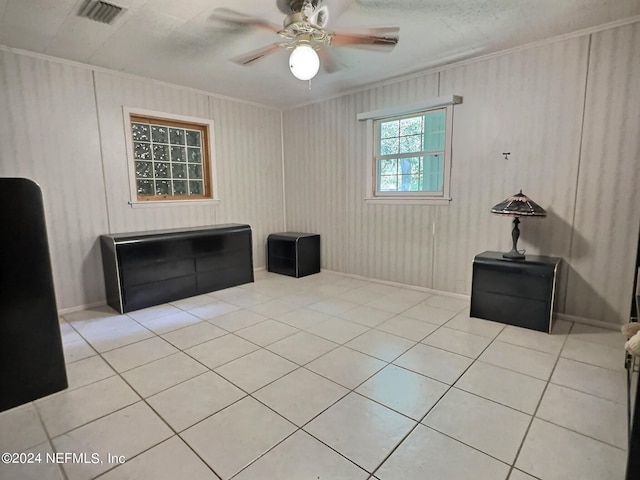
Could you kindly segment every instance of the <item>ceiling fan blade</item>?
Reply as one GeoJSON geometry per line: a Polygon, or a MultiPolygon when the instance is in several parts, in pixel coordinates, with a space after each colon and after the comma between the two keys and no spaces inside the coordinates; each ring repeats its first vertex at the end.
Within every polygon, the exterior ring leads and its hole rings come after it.
{"type": "Polygon", "coordinates": [[[282,29],[282,27],[262,19],[254,17],[226,8],[216,8],[210,16],[209,19],[233,26],[240,26],[260,28],[265,29],[271,32],[276,33],[282,29]]]}
{"type": "Polygon", "coordinates": [[[276,52],[281,49],[280,43],[275,43],[258,49],[236,57],[229,59],[233,62],[242,66],[250,65],[261,59],[266,56],[276,52]]]}
{"type": "Polygon", "coordinates": [[[344,65],[338,62],[332,52],[328,49],[323,48],[317,51],[320,58],[320,63],[324,71],[330,74],[338,71],[344,68],[344,65]]]}
{"type": "Polygon", "coordinates": [[[391,51],[395,47],[399,40],[399,27],[384,27],[382,28],[375,28],[369,29],[369,33],[363,34],[355,33],[337,32],[332,34],[330,44],[332,46],[339,46],[370,49],[391,51]]]}

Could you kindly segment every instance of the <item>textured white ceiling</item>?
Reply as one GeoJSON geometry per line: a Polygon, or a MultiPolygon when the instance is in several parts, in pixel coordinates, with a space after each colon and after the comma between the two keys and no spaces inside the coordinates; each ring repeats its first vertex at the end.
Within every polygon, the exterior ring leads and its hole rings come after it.
{"type": "Polygon", "coordinates": [[[405,74],[640,15],[640,0],[325,0],[332,13],[343,11],[339,16],[331,15],[327,30],[344,30],[374,26],[400,26],[400,42],[392,53],[381,53],[349,48],[330,48],[327,54],[342,68],[331,74],[321,70],[310,84],[297,80],[290,74],[287,63],[288,51],[282,50],[250,66],[242,67],[230,62],[230,58],[278,41],[279,37],[267,31],[224,25],[210,18],[215,8],[224,7],[281,24],[284,16],[276,6],[276,0],[109,0],[128,10],[111,25],[106,25],[76,16],[84,0],[0,0],[0,44],[191,87],[282,108],[304,103],[405,74]]]}

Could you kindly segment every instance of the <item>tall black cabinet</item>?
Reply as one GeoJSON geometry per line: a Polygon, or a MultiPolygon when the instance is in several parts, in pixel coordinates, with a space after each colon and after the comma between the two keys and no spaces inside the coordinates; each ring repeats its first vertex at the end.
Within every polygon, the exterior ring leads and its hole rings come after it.
{"type": "Polygon", "coordinates": [[[67,388],[67,379],[49,253],[42,193],[38,185],[29,180],[20,178],[0,178],[0,224],[2,228],[0,235],[0,335],[0,412],[67,388]]]}

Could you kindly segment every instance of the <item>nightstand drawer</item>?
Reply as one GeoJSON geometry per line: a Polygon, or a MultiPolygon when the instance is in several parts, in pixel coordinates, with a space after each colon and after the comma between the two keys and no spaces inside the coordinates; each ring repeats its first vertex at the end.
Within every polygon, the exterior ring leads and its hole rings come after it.
{"type": "Polygon", "coordinates": [[[540,300],[544,301],[550,298],[552,287],[552,276],[538,268],[535,268],[530,271],[517,267],[513,268],[508,268],[474,265],[474,285],[478,290],[511,296],[540,300]]]}
{"type": "Polygon", "coordinates": [[[504,295],[488,292],[484,292],[472,297],[471,309],[470,316],[487,319],[511,325],[542,331],[549,332],[551,309],[549,303],[544,301],[504,295]]]}

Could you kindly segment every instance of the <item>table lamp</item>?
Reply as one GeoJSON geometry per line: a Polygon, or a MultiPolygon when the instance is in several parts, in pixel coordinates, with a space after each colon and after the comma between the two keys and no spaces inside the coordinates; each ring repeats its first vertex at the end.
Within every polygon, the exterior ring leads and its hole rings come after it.
{"type": "Polygon", "coordinates": [[[490,211],[495,214],[514,217],[512,233],[512,250],[503,254],[503,257],[509,259],[525,259],[525,254],[517,251],[517,244],[520,234],[518,226],[520,222],[518,217],[534,217],[543,218],[547,215],[545,210],[525,195],[521,191],[517,194],[512,196],[494,206],[490,211]]]}

